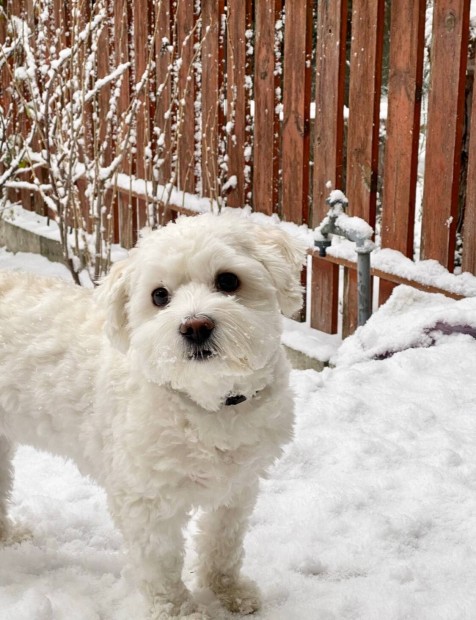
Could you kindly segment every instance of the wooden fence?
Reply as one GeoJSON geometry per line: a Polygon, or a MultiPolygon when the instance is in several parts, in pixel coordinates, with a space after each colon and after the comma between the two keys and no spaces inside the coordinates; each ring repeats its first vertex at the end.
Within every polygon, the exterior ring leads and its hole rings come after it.
{"type": "MultiPolygon", "coordinates": [[[[119,112],[127,110],[141,76],[153,65],[136,119],[136,137],[133,155],[122,164],[122,173],[148,181],[145,190],[120,187],[108,197],[114,217],[116,239],[130,245],[130,233],[146,223],[153,207],[160,217],[157,188],[171,181],[178,190],[209,197],[232,208],[250,204],[254,210],[315,228],[327,211],[325,200],[330,187],[344,190],[349,200],[349,213],[363,218],[379,231],[381,244],[413,259],[417,243],[423,259],[433,258],[453,272],[457,239],[463,242],[459,254],[463,270],[476,274],[476,131],[469,131],[476,120],[476,99],[471,98],[473,57],[469,23],[470,0],[332,0],[200,0],[109,0],[110,25],[99,49],[98,73],[104,75],[119,63],[130,62],[117,104],[119,112]],[[421,208],[421,234],[415,235],[415,214],[421,208]],[[160,166],[154,163],[154,153],[161,149],[160,166]],[[424,25],[431,14],[430,29],[424,25]]],[[[356,273],[352,264],[342,260],[312,256],[311,326],[331,333],[337,330],[339,265],[344,265],[344,335],[354,330],[356,322],[356,273]]],[[[53,31],[68,35],[68,2],[49,0],[53,31]]],[[[35,30],[35,0],[9,0],[8,10],[29,20],[35,30]]],[[[380,302],[384,301],[400,278],[380,272],[380,302]]],[[[184,203],[168,205],[172,211],[184,209],[184,203]]],[[[29,195],[23,191],[22,202],[28,207],[29,195]]],[[[99,110],[107,109],[107,95],[99,110]]],[[[92,1],[87,14],[94,14],[92,1]]]]}

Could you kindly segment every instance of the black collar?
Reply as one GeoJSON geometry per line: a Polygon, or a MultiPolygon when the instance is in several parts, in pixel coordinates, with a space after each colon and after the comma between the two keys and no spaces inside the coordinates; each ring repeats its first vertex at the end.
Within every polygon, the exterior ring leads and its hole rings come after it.
{"type": "MultiPolygon", "coordinates": [[[[223,406],[232,406],[237,405],[248,400],[247,396],[240,394],[232,394],[225,399],[223,406]]],[[[263,390],[259,390],[252,394],[249,398],[253,398],[257,396],[263,390]]],[[[196,404],[198,404],[187,394],[181,392],[183,396],[189,399],[196,404]]],[[[167,386],[173,393],[178,391],[168,386],[167,386]]]]}
{"type": "Polygon", "coordinates": [[[241,403],[247,400],[247,397],[243,395],[233,395],[226,398],[225,402],[225,406],[236,405],[241,403]]]}

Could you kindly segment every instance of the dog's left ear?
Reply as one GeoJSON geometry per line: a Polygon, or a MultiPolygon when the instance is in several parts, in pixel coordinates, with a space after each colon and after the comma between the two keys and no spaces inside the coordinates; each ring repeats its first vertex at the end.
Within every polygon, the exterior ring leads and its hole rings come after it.
{"type": "Polygon", "coordinates": [[[127,310],[126,306],[129,300],[128,289],[128,280],[131,269],[131,257],[114,264],[109,272],[95,292],[96,300],[105,309],[106,315],[106,320],[105,331],[111,342],[118,350],[125,353],[129,347],[129,336],[127,314],[127,310]]]}
{"type": "Polygon", "coordinates": [[[277,291],[278,302],[283,315],[290,317],[302,308],[303,301],[303,289],[300,279],[302,268],[305,263],[308,249],[307,243],[300,239],[292,236],[276,226],[261,226],[257,226],[255,255],[264,265],[270,274],[277,291]]]}

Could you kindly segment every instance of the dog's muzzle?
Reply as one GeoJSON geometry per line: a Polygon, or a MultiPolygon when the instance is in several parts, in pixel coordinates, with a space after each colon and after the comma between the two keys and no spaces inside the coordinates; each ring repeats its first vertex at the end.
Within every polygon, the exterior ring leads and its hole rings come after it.
{"type": "Polygon", "coordinates": [[[190,348],[190,357],[197,360],[204,360],[209,358],[213,355],[213,351],[210,346],[210,341],[215,325],[214,321],[210,317],[203,315],[196,315],[185,319],[181,324],[179,329],[180,333],[190,348]]]}

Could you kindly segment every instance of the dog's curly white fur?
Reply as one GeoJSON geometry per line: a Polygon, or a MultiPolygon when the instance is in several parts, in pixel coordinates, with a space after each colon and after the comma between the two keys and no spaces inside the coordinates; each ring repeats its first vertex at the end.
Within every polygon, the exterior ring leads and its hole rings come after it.
{"type": "Polygon", "coordinates": [[[276,227],[256,225],[242,214],[226,213],[183,218],[145,236],[126,260],[116,264],[95,293],[51,279],[10,272],[0,272],[0,540],[10,537],[7,505],[12,483],[11,453],[16,443],[25,443],[74,459],[83,473],[91,475],[105,488],[112,516],[122,532],[138,582],[147,597],[153,620],[175,618],[204,619],[207,613],[196,606],[182,580],[183,531],[193,506],[204,509],[198,536],[201,586],[209,587],[229,610],[245,614],[254,612],[260,604],[256,586],[240,576],[246,522],[254,506],[259,479],[292,436],[293,406],[288,386],[288,366],[280,345],[281,312],[290,315],[300,308],[302,296],[299,275],[306,248],[276,227]]]}

